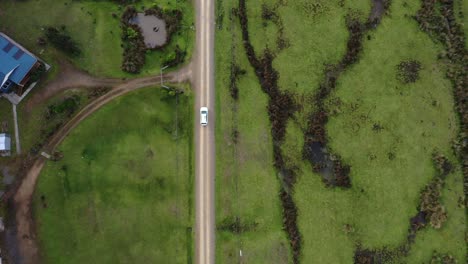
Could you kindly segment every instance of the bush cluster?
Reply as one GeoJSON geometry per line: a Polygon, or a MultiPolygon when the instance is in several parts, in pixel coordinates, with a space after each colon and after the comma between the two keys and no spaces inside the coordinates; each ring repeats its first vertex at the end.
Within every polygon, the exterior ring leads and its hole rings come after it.
{"type": "Polygon", "coordinates": [[[457,262],[455,258],[452,255],[448,254],[444,254],[434,251],[431,259],[430,264],[456,264],[457,262]]]}
{"type": "Polygon", "coordinates": [[[257,222],[242,222],[240,218],[241,217],[231,217],[223,220],[221,224],[216,228],[221,231],[226,231],[237,234],[253,231],[257,228],[258,224],[257,222]]]}
{"type": "Polygon", "coordinates": [[[45,29],[45,35],[48,41],[56,48],[63,51],[64,52],[71,56],[77,56],[81,54],[81,50],[73,39],[69,36],[64,27],[60,30],[55,27],[50,26],[45,29]]]}
{"type": "Polygon", "coordinates": [[[229,88],[231,97],[235,100],[238,100],[238,94],[239,90],[237,85],[237,81],[238,81],[240,77],[246,74],[246,71],[240,68],[240,66],[234,63],[231,64],[230,79],[230,83],[229,88]]]}
{"type": "Polygon", "coordinates": [[[436,152],[432,155],[433,164],[437,171],[437,173],[433,180],[425,186],[420,195],[420,202],[418,215],[411,219],[411,225],[414,232],[424,227],[428,222],[433,228],[437,229],[441,228],[443,223],[447,220],[447,215],[444,207],[441,202],[441,192],[444,185],[444,181],[447,175],[452,172],[453,166],[447,158],[441,154],[436,152]],[[421,219],[422,216],[425,219],[421,219]]]}
{"type": "Polygon", "coordinates": [[[426,219],[430,224],[430,225],[436,229],[440,229],[442,225],[447,219],[447,215],[444,207],[440,201],[441,192],[443,185],[443,179],[437,177],[426,186],[421,193],[420,198],[421,202],[420,206],[420,210],[425,213],[426,219]]]}
{"type": "Polygon", "coordinates": [[[121,35],[124,50],[123,53],[122,70],[131,73],[139,73],[142,67],[144,66],[146,58],[145,54],[147,49],[144,40],[141,30],[138,26],[130,23],[130,22],[137,14],[136,9],[132,6],[128,6],[125,10],[122,16],[121,20],[122,36],[121,35]]]}
{"type": "Polygon", "coordinates": [[[419,72],[421,69],[421,64],[419,61],[413,60],[407,60],[409,61],[404,61],[400,62],[397,66],[397,79],[401,82],[406,84],[409,83],[413,83],[417,81],[419,77],[419,72]]]}
{"type": "Polygon", "coordinates": [[[173,53],[172,53],[164,60],[163,65],[170,67],[168,68],[174,67],[183,63],[185,60],[187,53],[186,51],[181,49],[177,44],[175,50],[173,53]]]}
{"type": "Polygon", "coordinates": [[[402,253],[400,248],[398,248],[394,250],[389,250],[385,248],[376,250],[362,249],[361,249],[359,245],[355,252],[354,257],[354,263],[357,264],[363,264],[386,263],[395,263],[395,261],[401,254],[402,253]]]}
{"type": "MultiPolygon", "coordinates": [[[[141,1],[139,0],[110,0],[112,1],[118,4],[123,5],[127,5],[137,3],[141,1]]],[[[109,0],[93,0],[96,2],[100,2],[109,1],[109,0]]],[[[74,1],[82,1],[80,0],[71,0],[74,1]]]]}
{"type": "Polygon", "coordinates": [[[453,168],[453,166],[449,160],[444,156],[441,154],[437,152],[435,152],[432,157],[433,162],[435,167],[436,167],[438,174],[441,178],[445,178],[448,174],[452,172],[453,168]]]}
{"type": "Polygon", "coordinates": [[[80,104],[80,98],[77,94],[72,96],[68,97],[59,102],[49,105],[46,112],[46,120],[50,120],[54,118],[59,115],[63,115],[66,117],[71,117],[72,114],[79,108],[80,104]]]}
{"type": "Polygon", "coordinates": [[[111,88],[109,87],[98,87],[90,89],[89,88],[87,95],[88,99],[93,99],[101,96],[105,94],[111,90],[111,88]]]}
{"type": "Polygon", "coordinates": [[[415,17],[420,26],[421,30],[429,34],[433,39],[442,43],[445,47],[446,52],[444,56],[448,59],[449,62],[446,74],[451,81],[454,88],[454,97],[456,101],[456,108],[460,116],[461,126],[460,133],[454,147],[458,155],[462,160],[464,179],[464,184],[465,202],[468,195],[468,100],[468,77],[467,73],[468,69],[468,52],[465,46],[465,36],[462,27],[457,21],[454,14],[454,0],[423,0],[422,7],[417,13],[415,17]]]}

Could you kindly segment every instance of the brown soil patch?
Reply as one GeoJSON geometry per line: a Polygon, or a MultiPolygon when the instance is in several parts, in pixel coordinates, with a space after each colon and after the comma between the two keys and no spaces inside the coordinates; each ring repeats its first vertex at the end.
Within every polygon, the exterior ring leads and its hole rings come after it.
{"type": "Polygon", "coordinates": [[[45,84],[44,87],[34,90],[30,98],[26,102],[26,110],[28,111],[32,110],[34,106],[63,91],[68,89],[77,88],[109,87],[122,83],[123,81],[119,79],[109,78],[100,78],[94,77],[83,71],[78,69],[68,62],[64,61],[60,61],[59,64],[60,71],[57,75],[55,79],[45,84]]]}

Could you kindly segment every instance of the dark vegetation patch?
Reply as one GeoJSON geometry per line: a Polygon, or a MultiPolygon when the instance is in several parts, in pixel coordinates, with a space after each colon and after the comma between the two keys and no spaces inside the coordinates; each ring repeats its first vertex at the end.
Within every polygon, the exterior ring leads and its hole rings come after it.
{"type": "Polygon", "coordinates": [[[223,29],[224,18],[225,14],[223,6],[223,0],[216,0],[216,24],[218,29],[221,30],[223,29]]]}
{"type": "Polygon", "coordinates": [[[93,99],[101,96],[105,94],[111,90],[111,87],[96,87],[88,90],[87,98],[89,99],[93,99]]]}
{"type": "MultiPolygon", "coordinates": [[[[468,108],[468,79],[467,73],[468,69],[468,52],[465,46],[465,35],[461,24],[457,23],[454,11],[454,5],[453,0],[423,0],[422,5],[415,17],[420,26],[420,28],[435,40],[443,44],[445,48],[444,58],[448,61],[446,75],[452,82],[454,96],[456,104],[456,109],[460,117],[460,130],[458,138],[455,141],[453,146],[457,156],[461,161],[464,180],[464,187],[465,203],[468,199],[468,108]]],[[[464,206],[468,215],[468,204],[464,206]]]]}
{"type": "Polygon", "coordinates": [[[409,83],[413,83],[417,81],[419,77],[419,72],[421,69],[421,64],[419,61],[413,60],[409,60],[407,61],[403,61],[397,65],[397,79],[401,82],[406,84],[409,83]]]}
{"type": "Polygon", "coordinates": [[[54,161],[61,161],[59,160],[63,159],[64,155],[62,151],[54,151],[52,154],[51,160],[54,161]]]}
{"type": "Polygon", "coordinates": [[[302,4],[302,11],[306,14],[308,18],[314,19],[319,16],[328,13],[330,9],[328,5],[327,6],[326,1],[303,1],[302,4]]]}
{"type": "Polygon", "coordinates": [[[163,65],[168,67],[171,68],[176,66],[182,64],[185,60],[187,53],[186,51],[181,49],[179,46],[180,45],[176,45],[175,51],[170,54],[169,57],[167,57],[163,63],[163,65]]]}
{"type": "Polygon", "coordinates": [[[267,27],[267,22],[271,21],[273,23],[277,26],[278,30],[277,38],[276,42],[277,46],[277,50],[280,51],[290,47],[290,45],[289,41],[285,36],[284,31],[284,27],[283,22],[281,16],[279,16],[277,12],[277,8],[279,7],[280,3],[270,8],[267,4],[263,3],[262,6],[262,12],[263,26],[267,27]]]}
{"type": "Polygon", "coordinates": [[[278,72],[273,68],[272,63],[274,57],[270,50],[267,49],[263,51],[263,55],[259,58],[256,54],[250,40],[248,29],[248,20],[245,0],[240,0],[238,12],[242,33],[242,37],[245,51],[250,64],[253,67],[262,89],[269,97],[268,108],[268,113],[271,126],[271,132],[273,140],[273,144],[274,166],[281,176],[282,185],[281,183],[280,198],[283,209],[283,224],[284,228],[287,233],[293,254],[293,263],[299,263],[301,251],[301,243],[302,239],[297,224],[297,209],[292,196],[294,184],[296,180],[295,172],[291,169],[286,167],[281,150],[281,144],[283,143],[286,130],[287,120],[292,116],[295,111],[296,107],[290,93],[280,91],[278,84],[278,72]]]}
{"type": "Polygon", "coordinates": [[[429,222],[432,227],[436,229],[440,229],[442,225],[447,219],[447,215],[444,207],[441,203],[440,199],[441,195],[441,191],[443,187],[443,180],[437,176],[435,179],[428,184],[426,186],[421,193],[420,199],[421,201],[420,206],[420,210],[425,217],[425,222],[429,222]]]}
{"type": "Polygon", "coordinates": [[[434,251],[430,261],[429,263],[432,264],[456,264],[457,262],[455,258],[452,255],[448,254],[443,254],[436,251],[434,251]]]}
{"type": "MultiPolygon", "coordinates": [[[[140,0],[110,0],[116,3],[121,5],[125,5],[132,4],[140,2],[140,0]]],[[[96,2],[100,2],[107,1],[109,0],[93,0],[96,2]]],[[[82,1],[80,0],[72,0],[75,1],[82,1]]]]}
{"type": "Polygon", "coordinates": [[[107,93],[112,88],[106,87],[100,87],[87,90],[84,94],[80,93],[66,96],[48,105],[42,114],[42,118],[44,121],[41,126],[39,136],[37,137],[36,144],[31,147],[30,152],[33,156],[39,153],[40,150],[55,133],[59,129],[67,122],[88,102],[107,93]]]}
{"type": "Polygon", "coordinates": [[[351,187],[351,181],[349,175],[351,169],[349,165],[344,164],[340,156],[332,154],[327,147],[328,139],[326,127],[330,113],[328,113],[325,101],[336,86],[336,80],[347,68],[358,61],[360,53],[362,49],[362,40],[364,35],[379,24],[381,17],[389,7],[389,2],[384,0],[374,0],[372,10],[366,23],[361,23],[358,18],[351,16],[346,17],[346,26],[350,34],[345,55],[337,65],[327,65],[324,73],[325,77],[321,83],[317,92],[314,96],[315,111],[310,114],[307,128],[304,135],[303,158],[311,163],[313,170],[321,175],[324,183],[328,186],[348,188],[351,187]]]}
{"type": "MultiPolygon", "coordinates": [[[[235,34],[233,29],[231,32],[231,38],[232,38],[230,50],[231,54],[230,77],[229,90],[231,97],[234,101],[237,101],[239,96],[239,89],[237,84],[241,76],[245,75],[247,73],[246,70],[242,69],[238,63],[237,62],[236,49],[236,45],[234,44],[235,34]]],[[[231,27],[235,18],[238,14],[238,13],[237,9],[233,8],[229,14],[229,19],[231,23],[231,27]]],[[[236,122],[232,123],[236,124],[236,122]]],[[[236,128],[233,129],[237,130],[236,128]]]]}
{"type": "Polygon", "coordinates": [[[52,137],[58,129],[64,125],[78,110],[82,105],[82,98],[78,95],[73,95],[64,98],[58,101],[47,106],[46,110],[44,112],[43,117],[45,121],[43,125],[40,130],[40,140],[32,147],[30,152],[34,155],[39,153],[40,150],[47,140],[52,137]]]}
{"type": "Polygon", "coordinates": [[[51,138],[59,128],[63,126],[71,117],[76,111],[81,101],[75,101],[75,98],[69,97],[58,103],[49,105],[43,115],[43,118],[46,120],[40,130],[40,135],[38,139],[36,144],[31,147],[30,152],[33,156],[34,155],[38,154],[41,148],[45,145],[47,140],[51,138]],[[71,109],[64,109],[65,105],[69,105],[71,109]]]}
{"type": "Polygon", "coordinates": [[[240,77],[246,74],[246,70],[242,69],[241,69],[239,65],[235,63],[232,63],[231,65],[230,78],[230,83],[229,88],[231,97],[235,100],[238,100],[238,94],[239,90],[237,84],[238,81],[240,77]]]}
{"type": "Polygon", "coordinates": [[[433,160],[434,165],[437,170],[438,176],[442,178],[443,179],[450,173],[451,173],[453,169],[453,165],[451,163],[446,157],[441,154],[436,152],[437,153],[434,153],[432,158],[433,160]]]}
{"type": "Polygon", "coordinates": [[[354,263],[357,264],[369,264],[386,263],[394,261],[396,258],[396,254],[393,252],[386,249],[374,250],[363,249],[359,246],[355,253],[354,258],[354,263]]]}
{"type": "MultiPolygon", "coordinates": [[[[128,5],[121,17],[122,40],[124,52],[123,53],[122,70],[131,73],[139,73],[144,65],[146,57],[146,52],[149,50],[146,46],[142,32],[139,26],[134,24],[130,23],[137,15],[137,11],[135,7],[128,5]]],[[[179,30],[182,19],[182,12],[179,10],[164,10],[154,4],[152,7],[144,11],[145,15],[154,15],[162,19],[166,22],[167,40],[164,45],[156,47],[155,49],[162,49],[170,43],[173,35],[179,30]]],[[[170,55],[166,60],[166,65],[173,67],[184,62],[186,55],[186,51],[182,51],[177,45],[175,52],[170,55]]]]}
{"type": "Polygon", "coordinates": [[[70,117],[78,108],[80,104],[80,98],[77,94],[72,96],[68,97],[59,102],[49,105],[45,114],[46,120],[50,120],[58,116],[59,115],[63,115],[66,117],[70,117]]]}
{"type": "MultiPolygon", "coordinates": [[[[418,211],[417,217],[412,218],[412,220],[420,220],[419,222],[414,221],[415,226],[410,232],[414,232],[424,227],[425,227],[428,222],[434,229],[440,229],[447,218],[447,215],[444,207],[441,202],[441,192],[443,188],[446,176],[452,172],[453,166],[447,158],[439,153],[434,153],[432,158],[434,166],[437,169],[437,173],[433,180],[425,186],[420,195],[420,204],[418,211]],[[423,220],[419,218],[424,217],[423,220]]],[[[412,228],[413,226],[413,221],[412,222],[412,228]]]]}
{"type": "Polygon", "coordinates": [[[81,50],[77,44],[70,36],[66,30],[65,26],[63,26],[59,29],[55,27],[50,26],[45,29],[45,36],[48,41],[56,48],[71,56],[78,56],[81,54],[81,50]]]}
{"type": "Polygon", "coordinates": [[[121,67],[123,71],[131,73],[139,73],[141,69],[145,63],[145,54],[147,49],[144,40],[141,30],[138,26],[133,24],[129,23],[137,14],[137,10],[132,6],[130,6],[125,9],[121,19],[122,37],[121,35],[123,46],[123,59],[121,67]]]}
{"type": "Polygon", "coordinates": [[[237,234],[253,231],[257,228],[258,224],[257,222],[242,222],[240,218],[241,217],[235,216],[237,217],[230,217],[223,220],[217,228],[218,230],[223,231],[229,232],[237,234]]]}

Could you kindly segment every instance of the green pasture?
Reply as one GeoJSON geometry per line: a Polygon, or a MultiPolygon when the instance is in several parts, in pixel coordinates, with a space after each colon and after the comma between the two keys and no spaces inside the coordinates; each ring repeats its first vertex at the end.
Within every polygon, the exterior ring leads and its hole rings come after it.
{"type": "Polygon", "coordinates": [[[58,149],[65,156],[59,162],[48,161],[41,174],[35,194],[33,206],[44,263],[190,263],[192,256],[192,168],[192,109],[191,96],[181,95],[177,98],[156,87],[132,93],[116,100],[105,106],[82,123],[68,136],[58,149]]]}

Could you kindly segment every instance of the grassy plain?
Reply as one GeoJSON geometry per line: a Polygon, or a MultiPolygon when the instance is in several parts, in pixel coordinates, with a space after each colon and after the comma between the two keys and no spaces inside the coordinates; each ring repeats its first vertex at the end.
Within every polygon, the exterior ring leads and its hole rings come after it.
{"type": "Polygon", "coordinates": [[[385,246],[395,247],[406,239],[410,216],[415,216],[421,189],[429,182],[436,173],[431,160],[432,153],[439,151],[448,157],[455,165],[456,171],[448,177],[442,200],[449,213],[447,224],[439,231],[428,228],[418,233],[414,248],[410,253],[406,262],[411,263],[419,263],[429,260],[434,250],[454,255],[461,264],[466,261],[464,235],[466,224],[464,209],[457,206],[457,200],[463,196],[462,174],[460,170],[460,164],[452,154],[451,143],[456,136],[459,127],[454,108],[451,82],[445,78],[445,62],[438,59],[438,54],[442,51],[442,47],[431,40],[428,35],[420,31],[416,21],[410,17],[420,8],[418,3],[393,0],[389,16],[384,18],[381,25],[369,35],[371,40],[364,42],[363,54],[359,63],[345,72],[339,80],[334,96],[341,99],[343,107],[337,110],[338,114],[330,122],[328,128],[332,147],[353,167],[351,175],[355,188],[350,201],[359,207],[354,209],[352,221],[360,242],[366,247],[381,248],[385,246]],[[401,84],[395,77],[397,73],[397,65],[403,60],[418,60],[422,66],[419,80],[411,84],[401,84]],[[374,124],[382,125],[384,129],[377,133],[373,128],[374,124]]]}
{"type": "Polygon", "coordinates": [[[41,174],[35,194],[33,205],[44,261],[50,263],[190,263],[192,254],[192,182],[192,105],[191,96],[179,96],[178,100],[158,88],[147,88],[120,98],[105,106],[82,123],[68,136],[58,149],[63,152],[64,158],[57,162],[48,162],[41,174]]]}
{"type": "MultiPolygon", "coordinates": [[[[58,59],[65,56],[49,45],[41,48],[37,43],[37,39],[43,35],[43,28],[47,26],[65,27],[72,37],[78,44],[82,51],[82,55],[71,59],[77,66],[93,75],[115,77],[133,77],[137,75],[125,73],[120,69],[122,58],[120,19],[124,7],[110,1],[95,1],[47,0],[29,0],[25,1],[0,1],[0,31],[4,31],[17,41],[55,67],[58,59]]],[[[187,62],[192,54],[194,32],[191,28],[194,20],[192,3],[187,0],[172,0],[156,2],[163,8],[177,8],[183,11],[183,25],[178,35],[174,36],[170,44],[161,50],[148,52],[146,56],[146,63],[139,75],[149,75],[159,72],[164,58],[174,51],[177,44],[188,52],[187,62]]],[[[137,6],[141,9],[145,6],[149,7],[155,1],[145,0],[139,2],[137,6]]]]}
{"type": "MultiPolygon", "coordinates": [[[[463,195],[461,167],[449,148],[459,126],[454,107],[451,84],[445,77],[445,61],[437,59],[443,48],[421,32],[417,23],[412,17],[420,7],[420,2],[393,0],[388,13],[377,28],[368,32],[363,38],[363,50],[357,63],[346,70],[338,79],[336,90],[329,98],[328,109],[333,113],[327,126],[331,150],[342,156],[344,161],[351,166],[351,189],[326,188],[318,174],[313,173],[309,164],[302,159],[303,135],[307,114],[314,106],[309,101],[321,82],[326,64],[336,64],[344,54],[348,35],[345,25],[345,15],[354,15],[364,22],[371,9],[371,1],[346,2],[340,1],[320,1],[307,12],[309,1],[283,1],[265,0],[260,3],[247,0],[250,37],[258,57],[266,47],[276,55],[273,66],[279,73],[279,88],[293,93],[300,109],[288,123],[286,139],[282,146],[286,162],[296,167],[298,174],[294,198],[299,211],[299,229],[303,238],[301,263],[352,263],[357,246],[369,249],[393,249],[405,243],[411,218],[417,213],[420,192],[436,173],[431,160],[432,152],[438,151],[447,156],[457,169],[448,176],[442,195],[442,202],[447,209],[448,219],[440,231],[429,227],[419,231],[408,255],[394,260],[397,263],[420,263],[429,261],[434,250],[453,255],[461,264],[466,262],[464,235],[466,231],[465,210],[457,205],[463,195]],[[419,80],[411,84],[401,84],[396,78],[398,64],[405,60],[418,60],[422,66],[419,80]],[[271,8],[277,6],[276,12],[281,18],[282,26],[270,20],[262,20],[262,3],[271,8]],[[281,26],[289,47],[278,49],[277,40],[281,26]],[[375,123],[384,128],[378,132],[373,129],[375,123]]],[[[230,14],[232,7],[237,7],[238,1],[218,0],[217,11],[225,11],[222,27],[217,30],[217,72],[218,116],[217,131],[218,178],[217,187],[218,222],[227,217],[238,216],[242,219],[264,223],[263,219],[268,218],[270,223],[267,228],[260,224],[252,231],[237,233],[218,231],[218,263],[237,263],[239,259],[238,249],[242,248],[245,260],[250,263],[262,263],[263,252],[275,252],[271,243],[281,244],[290,251],[282,225],[281,205],[278,196],[279,182],[273,167],[272,145],[267,110],[267,100],[245,56],[238,17],[230,14]],[[247,72],[237,83],[239,90],[238,102],[231,98],[229,92],[231,66],[234,62],[247,72]],[[235,130],[239,131],[236,144],[232,134],[235,130]]],[[[288,258],[277,258],[276,263],[288,263],[288,258]]]]}
{"type": "Polygon", "coordinates": [[[276,178],[272,163],[273,156],[271,152],[272,145],[268,117],[265,110],[267,98],[262,92],[254,74],[248,63],[242,45],[239,25],[237,20],[229,21],[231,8],[237,6],[237,1],[222,1],[222,5],[217,5],[218,15],[224,13],[224,18],[222,23],[218,20],[217,26],[224,29],[216,31],[216,69],[217,99],[217,131],[216,135],[217,147],[216,215],[218,231],[217,236],[216,263],[238,263],[243,260],[249,263],[288,263],[291,258],[285,233],[282,230],[281,208],[278,197],[279,183],[276,178]],[[229,93],[229,76],[231,63],[234,58],[240,66],[248,72],[239,82],[240,91],[238,104],[232,100],[229,93]],[[235,219],[237,216],[242,224],[255,226],[239,233],[228,230],[221,230],[227,219],[235,219]],[[234,136],[235,131],[239,131],[238,137],[234,136]],[[243,257],[239,256],[241,249],[243,257]]]}

